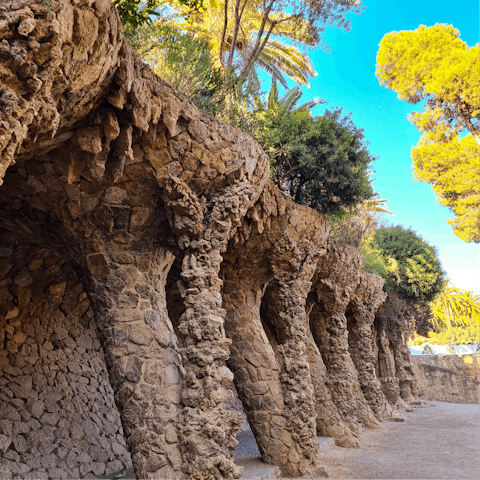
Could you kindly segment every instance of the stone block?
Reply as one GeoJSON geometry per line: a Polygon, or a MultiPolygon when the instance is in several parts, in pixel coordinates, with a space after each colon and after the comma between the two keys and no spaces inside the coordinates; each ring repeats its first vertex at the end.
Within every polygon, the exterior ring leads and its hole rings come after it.
{"type": "Polygon", "coordinates": [[[165,428],[165,438],[166,442],[170,444],[179,442],[178,441],[178,437],[177,433],[176,428],[172,423],[169,423],[165,428]]]}
{"type": "Polygon", "coordinates": [[[42,400],[38,400],[33,402],[30,408],[30,412],[32,416],[38,419],[42,416],[43,413],[45,408],[44,406],[44,402],[42,400]]]}
{"type": "Polygon", "coordinates": [[[91,471],[95,474],[93,475],[98,476],[96,477],[103,475],[105,471],[105,463],[103,462],[91,462],[89,465],[89,471],[91,471]]]}
{"type": "Polygon", "coordinates": [[[147,325],[148,325],[154,330],[157,328],[161,321],[161,318],[157,310],[151,310],[144,313],[144,318],[147,325]]]}
{"type": "Polygon", "coordinates": [[[69,471],[58,468],[52,467],[47,470],[49,478],[56,479],[68,479],[72,477],[70,477],[70,473],[69,471]]]}
{"type": "Polygon", "coordinates": [[[154,336],[152,329],[144,325],[132,324],[129,328],[129,339],[136,344],[141,345],[149,345],[151,342],[154,336]]]}
{"type": "Polygon", "coordinates": [[[110,475],[113,473],[120,473],[123,469],[123,464],[117,459],[113,461],[106,464],[104,475],[110,475]]]}
{"type": "Polygon", "coordinates": [[[28,268],[23,268],[17,275],[14,279],[14,283],[19,287],[23,287],[24,288],[29,286],[33,282],[33,278],[30,274],[28,268]]]}
{"type": "Polygon", "coordinates": [[[22,435],[18,434],[13,436],[12,440],[16,451],[20,454],[22,454],[26,452],[28,448],[28,446],[26,440],[22,435]]]}
{"type": "Polygon", "coordinates": [[[98,446],[97,446],[91,445],[88,450],[89,454],[93,459],[93,460],[97,462],[101,462],[105,463],[105,462],[109,461],[109,455],[107,451],[98,446]]]}
{"type": "Polygon", "coordinates": [[[92,462],[93,460],[91,456],[88,453],[84,452],[80,452],[76,458],[76,462],[83,464],[88,464],[92,462]]]}
{"type": "Polygon", "coordinates": [[[137,383],[140,381],[141,377],[143,361],[138,357],[136,355],[132,355],[127,359],[124,371],[125,376],[130,382],[137,383]]]}
{"type": "Polygon", "coordinates": [[[110,270],[104,255],[100,253],[95,254],[87,255],[87,263],[89,271],[100,281],[106,279],[110,273],[110,270]]]}
{"type": "Polygon", "coordinates": [[[63,296],[65,292],[66,286],[66,281],[64,281],[57,284],[53,285],[49,288],[49,293],[52,295],[59,296],[63,296]]]}
{"type": "Polygon", "coordinates": [[[25,480],[48,480],[49,476],[47,472],[43,469],[39,470],[36,470],[28,472],[24,477],[25,480]]]}
{"type": "Polygon", "coordinates": [[[0,434],[0,453],[2,453],[6,451],[12,442],[10,437],[3,434],[0,434]]]}
{"type": "MultiPolygon", "coordinates": [[[[41,425],[39,421],[34,418],[31,418],[27,423],[28,428],[35,431],[41,428],[41,425]]],[[[41,417],[41,414],[40,415],[41,417]]]]}
{"type": "Polygon", "coordinates": [[[124,291],[118,296],[117,301],[118,308],[123,309],[134,309],[137,307],[139,299],[139,295],[133,292],[128,291],[124,291]]]}
{"type": "Polygon", "coordinates": [[[155,385],[161,382],[160,367],[158,360],[153,360],[146,362],[145,373],[144,378],[146,382],[150,384],[155,385]]]}
{"type": "Polygon", "coordinates": [[[175,365],[167,365],[165,369],[164,380],[165,385],[173,384],[177,384],[180,383],[181,378],[180,376],[178,367],[175,365]]]}
{"type": "Polygon", "coordinates": [[[115,456],[120,456],[127,453],[128,452],[126,448],[117,442],[113,440],[111,448],[115,456]]]}
{"type": "Polygon", "coordinates": [[[48,469],[52,468],[56,468],[58,459],[57,459],[56,455],[52,454],[48,454],[50,455],[46,455],[42,456],[41,460],[40,460],[42,467],[48,469]]]}
{"type": "Polygon", "coordinates": [[[178,471],[181,470],[182,466],[182,456],[178,450],[177,446],[175,445],[167,445],[166,447],[168,460],[169,460],[172,465],[173,468],[178,471]]]}
{"type": "Polygon", "coordinates": [[[86,335],[79,335],[75,340],[78,347],[88,350],[92,349],[92,347],[93,341],[91,337],[86,335]]]}
{"type": "Polygon", "coordinates": [[[23,375],[21,376],[15,377],[15,383],[9,383],[9,387],[17,398],[22,398],[27,399],[32,387],[32,377],[28,375],[23,375]]]}
{"type": "Polygon", "coordinates": [[[44,413],[39,421],[43,424],[48,425],[54,427],[57,423],[61,416],[57,413],[44,413]]]}

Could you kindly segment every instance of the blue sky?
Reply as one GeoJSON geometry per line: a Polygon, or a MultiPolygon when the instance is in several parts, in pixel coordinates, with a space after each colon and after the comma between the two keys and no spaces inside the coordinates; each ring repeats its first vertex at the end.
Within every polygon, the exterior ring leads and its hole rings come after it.
{"type": "MultiPolygon", "coordinates": [[[[392,31],[413,30],[420,25],[432,26],[436,23],[448,23],[460,30],[461,37],[470,47],[479,42],[479,0],[463,0],[459,3],[442,0],[404,0],[400,1],[362,0],[367,9],[359,16],[351,14],[351,30],[346,33],[332,27],[326,30],[323,36],[333,52],[328,54],[320,50],[309,52],[318,75],[311,83],[310,89],[303,88],[302,102],[314,97],[321,97],[328,101],[326,108],[343,107],[344,113],[353,112],[352,119],[357,126],[364,129],[370,152],[380,158],[372,164],[375,170],[373,186],[382,198],[388,199],[387,207],[396,215],[387,217],[391,223],[404,225],[413,229],[430,244],[436,246],[444,269],[456,287],[471,290],[480,295],[479,245],[464,242],[454,235],[447,219],[453,216],[449,209],[437,203],[431,185],[413,181],[410,153],[411,147],[417,144],[420,135],[407,119],[407,114],[420,108],[397,99],[396,93],[380,86],[375,76],[376,56],[379,44],[384,35],[392,31]]],[[[324,106],[313,109],[314,114],[321,114],[324,106]]]]}

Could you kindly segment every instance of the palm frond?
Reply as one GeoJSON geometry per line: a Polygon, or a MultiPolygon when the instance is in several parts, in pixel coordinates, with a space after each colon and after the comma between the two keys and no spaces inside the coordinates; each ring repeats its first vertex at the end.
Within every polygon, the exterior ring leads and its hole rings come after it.
{"type": "Polygon", "coordinates": [[[278,93],[277,80],[274,78],[272,81],[270,92],[269,91],[267,102],[267,108],[269,109],[273,109],[274,107],[278,102],[278,93]]]}

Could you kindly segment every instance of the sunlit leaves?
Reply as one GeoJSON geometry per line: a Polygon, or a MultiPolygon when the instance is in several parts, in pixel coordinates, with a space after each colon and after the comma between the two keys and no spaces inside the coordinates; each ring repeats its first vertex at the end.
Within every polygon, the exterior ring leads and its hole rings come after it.
{"type": "Polygon", "coordinates": [[[456,216],[448,221],[453,227],[455,234],[465,241],[480,242],[480,157],[477,145],[470,134],[462,139],[458,135],[440,142],[435,142],[435,135],[430,132],[423,136],[418,145],[412,149],[412,157],[415,168],[414,176],[419,180],[425,181],[431,184],[439,203],[451,208],[456,216]]]}
{"type": "MultiPolygon", "coordinates": [[[[345,206],[354,205],[373,196],[373,191],[368,179],[368,170],[374,158],[368,150],[362,130],[356,127],[349,115],[343,116],[341,109],[326,111],[322,116],[300,118],[290,115],[277,131],[276,147],[278,152],[274,167],[274,179],[279,188],[291,195],[295,201],[324,213],[335,213],[345,206]]],[[[273,117],[274,122],[278,119],[273,117]]]]}
{"type": "Polygon", "coordinates": [[[398,270],[398,275],[395,288],[402,296],[412,299],[417,299],[424,302],[429,301],[442,289],[444,274],[435,249],[422,239],[414,232],[401,226],[388,228],[382,227],[376,231],[372,243],[372,248],[378,248],[386,259],[391,258],[397,260],[398,270]]]}
{"type": "Polygon", "coordinates": [[[381,276],[384,280],[384,286],[385,290],[389,291],[397,287],[400,281],[398,261],[394,258],[387,255],[377,246],[369,242],[365,242],[360,247],[360,251],[364,258],[364,268],[371,273],[381,276]]]}
{"type": "MultiPolygon", "coordinates": [[[[152,24],[155,18],[159,16],[158,9],[163,5],[169,3],[169,0],[112,0],[120,16],[124,30],[127,36],[133,34],[137,29],[149,24],[152,24]]],[[[178,0],[182,2],[185,7],[193,11],[197,11],[203,7],[203,0],[178,0]]]]}
{"type": "Polygon", "coordinates": [[[459,289],[447,283],[441,291],[432,302],[432,311],[433,323],[440,331],[454,327],[467,327],[477,324],[480,329],[480,297],[467,290],[459,289]]]}
{"type": "MultiPolygon", "coordinates": [[[[301,18],[292,18],[284,12],[279,11],[266,14],[262,9],[262,3],[252,0],[241,1],[239,7],[245,6],[241,18],[235,21],[235,1],[215,0],[204,0],[204,9],[193,12],[179,1],[173,3],[178,16],[176,23],[180,28],[191,33],[208,42],[216,68],[228,70],[229,64],[239,76],[254,63],[256,67],[264,70],[277,80],[284,83],[284,77],[288,77],[299,83],[308,84],[310,78],[316,74],[307,55],[303,53],[294,45],[285,43],[283,39],[290,39],[299,44],[311,45],[315,43],[316,33],[309,22],[301,18]],[[268,27],[272,21],[280,22],[273,28],[272,35],[263,46],[255,45],[264,18],[268,18],[266,25],[268,27]]],[[[282,3],[274,0],[275,6],[282,3]]]]}
{"type": "Polygon", "coordinates": [[[208,46],[205,42],[188,33],[184,33],[174,26],[159,20],[153,25],[145,25],[137,30],[135,35],[131,37],[131,43],[136,52],[138,57],[150,65],[155,73],[172,84],[176,88],[184,93],[188,98],[195,99],[200,91],[207,92],[215,88],[214,78],[215,74],[211,57],[208,46]]]}
{"type": "Polygon", "coordinates": [[[409,119],[423,134],[417,146],[411,150],[415,168],[415,178],[431,184],[439,202],[451,208],[456,216],[448,222],[453,226],[454,233],[467,242],[480,242],[480,188],[478,180],[480,173],[480,44],[470,48],[459,38],[460,32],[451,26],[438,24],[432,27],[421,26],[415,31],[392,32],[382,39],[377,57],[377,76],[381,84],[397,92],[399,98],[414,103],[424,100],[424,110],[410,115],[409,119]]]}

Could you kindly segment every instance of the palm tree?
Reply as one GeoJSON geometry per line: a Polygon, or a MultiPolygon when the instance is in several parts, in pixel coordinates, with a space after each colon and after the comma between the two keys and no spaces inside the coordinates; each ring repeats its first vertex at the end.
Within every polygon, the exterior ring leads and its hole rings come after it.
{"type": "Polygon", "coordinates": [[[444,328],[450,329],[456,326],[469,326],[474,320],[474,318],[480,316],[480,297],[472,292],[454,287],[449,279],[447,279],[442,290],[432,302],[432,320],[435,326],[440,330],[444,328]]]}
{"type": "Polygon", "coordinates": [[[313,46],[318,42],[318,36],[311,24],[297,14],[289,14],[282,12],[274,12],[273,6],[277,0],[269,0],[268,5],[258,0],[204,0],[204,9],[193,11],[179,1],[173,4],[178,17],[176,23],[179,27],[208,41],[217,68],[224,70],[225,74],[235,71],[242,83],[251,75],[255,75],[255,68],[263,69],[286,88],[285,76],[299,83],[308,85],[309,79],[316,75],[308,56],[299,51],[294,45],[285,43],[281,39],[286,39],[292,43],[313,46]]]}
{"type": "Polygon", "coordinates": [[[279,97],[279,93],[277,83],[273,78],[270,91],[267,98],[266,110],[275,111],[276,115],[283,116],[291,113],[298,118],[309,116],[311,115],[311,109],[318,105],[327,103],[324,99],[316,98],[310,100],[298,106],[297,104],[301,97],[302,93],[299,85],[294,86],[293,88],[287,89],[282,97],[279,97]]]}

